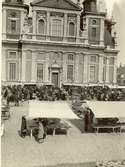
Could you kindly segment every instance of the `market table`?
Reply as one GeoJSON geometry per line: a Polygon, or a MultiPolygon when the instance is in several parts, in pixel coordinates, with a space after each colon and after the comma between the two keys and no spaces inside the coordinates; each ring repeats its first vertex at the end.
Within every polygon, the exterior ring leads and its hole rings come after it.
{"type": "MultiPolygon", "coordinates": [[[[28,115],[28,119],[45,118],[50,120],[51,119],[56,119],[60,120],[59,123],[55,124],[49,124],[47,128],[51,128],[53,132],[53,134],[54,136],[57,129],[63,130],[66,130],[66,134],[68,134],[68,129],[72,126],[67,122],[64,120],[69,119],[80,119],[72,110],[67,102],[62,101],[46,102],[48,101],[29,101],[28,115]]],[[[33,131],[31,127],[31,138],[32,136],[32,131],[33,131]]]]}
{"type": "Polygon", "coordinates": [[[87,104],[90,109],[91,109],[94,114],[94,118],[97,119],[101,119],[99,118],[103,119],[118,118],[118,123],[114,124],[109,124],[111,125],[107,124],[103,125],[95,124],[93,128],[97,131],[95,132],[99,132],[99,129],[112,129],[113,132],[117,132],[116,130],[118,129],[120,133],[121,131],[121,129],[123,125],[125,122],[125,102],[123,101],[116,101],[118,102],[114,101],[87,101],[87,104]],[[123,123],[123,124],[120,124],[120,122],[123,123]]]}

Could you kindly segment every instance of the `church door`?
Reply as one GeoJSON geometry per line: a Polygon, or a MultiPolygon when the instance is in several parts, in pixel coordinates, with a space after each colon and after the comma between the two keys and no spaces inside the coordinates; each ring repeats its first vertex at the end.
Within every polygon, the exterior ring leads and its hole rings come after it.
{"type": "Polygon", "coordinates": [[[56,72],[52,73],[52,83],[56,86],[58,86],[58,81],[59,77],[58,79],[58,73],[54,73],[56,72]]]}

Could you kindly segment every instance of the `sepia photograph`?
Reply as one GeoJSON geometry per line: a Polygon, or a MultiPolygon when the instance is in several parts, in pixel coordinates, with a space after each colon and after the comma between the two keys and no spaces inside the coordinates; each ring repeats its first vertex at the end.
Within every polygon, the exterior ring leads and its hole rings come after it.
{"type": "Polygon", "coordinates": [[[0,88],[1,94],[1,120],[0,125],[1,147],[1,167],[125,167],[125,47],[125,0],[1,0],[1,49],[0,64],[1,70],[0,74],[1,82],[0,88]]]}

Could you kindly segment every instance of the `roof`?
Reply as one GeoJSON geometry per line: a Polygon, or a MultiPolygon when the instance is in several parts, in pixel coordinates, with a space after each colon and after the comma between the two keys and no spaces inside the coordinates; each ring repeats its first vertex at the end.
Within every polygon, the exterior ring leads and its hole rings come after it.
{"type": "Polygon", "coordinates": [[[8,2],[2,2],[2,6],[10,6],[8,7],[12,6],[11,7],[23,8],[27,9],[28,12],[29,10],[29,6],[26,4],[13,2],[8,3],[10,2],[6,3],[8,2]]]}
{"type": "Polygon", "coordinates": [[[29,104],[29,118],[52,118],[69,119],[79,119],[79,117],[75,114],[67,103],[68,102],[63,102],[61,101],[57,102],[53,101],[47,102],[41,101],[43,102],[39,101],[30,101],[29,104]]]}
{"type": "Polygon", "coordinates": [[[91,109],[95,116],[95,118],[124,118],[125,120],[125,101],[116,101],[118,102],[114,101],[116,102],[106,101],[88,101],[87,103],[90,109],[91,109]]]}
{"type": "Polygon", "coordinates": [[[35,1],[31,3],[31,6],[48,7],[46,8],[49,8],[61,9],[70,10],[81,11],[81,7],[70,0],[35,0],[35,1]]]}

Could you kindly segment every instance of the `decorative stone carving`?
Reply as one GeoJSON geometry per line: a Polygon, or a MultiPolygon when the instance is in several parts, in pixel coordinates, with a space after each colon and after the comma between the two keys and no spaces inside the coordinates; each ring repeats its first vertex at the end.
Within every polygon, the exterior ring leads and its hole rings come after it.
{"type": "Polygon", "coordinates": [[[24,20],[23,29],[23,33],[31,33],[32,23],[32,18],[28,18],[27,14],[26,16],[25,14],[24,20]]]}
{"type": "Polygon", "coordinates": [[[45,21],[46,17],[46,14],[40,11],[37,11],[37,19],[44,19],[45,21]]]}
{"type": "Polygon", "coordinates": [[[76,22],[76,17],[70,17],[72,16],[68,17],[68,22],[76,22]]]}

